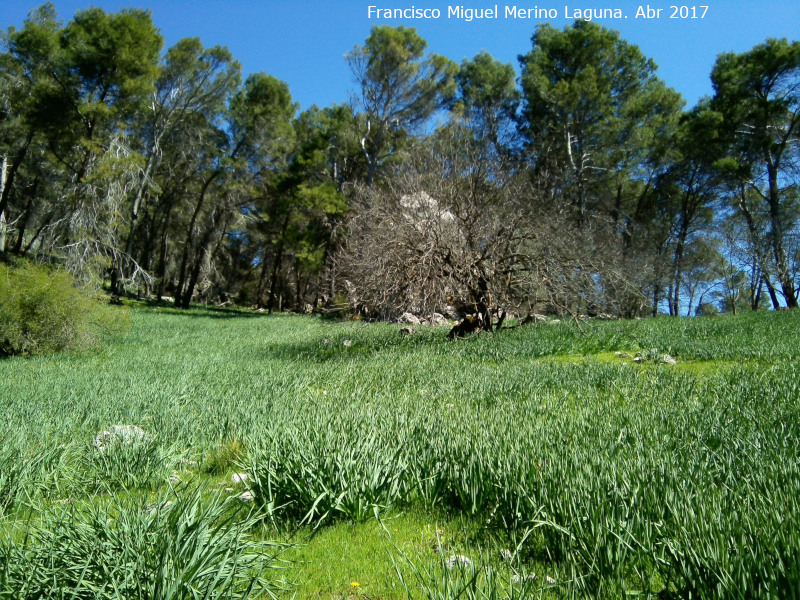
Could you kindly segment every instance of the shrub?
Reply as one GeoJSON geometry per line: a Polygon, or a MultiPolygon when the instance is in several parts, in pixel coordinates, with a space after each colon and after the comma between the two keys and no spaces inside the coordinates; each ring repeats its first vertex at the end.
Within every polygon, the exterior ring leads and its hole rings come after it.
{"type": "Polygon", "coordinates": [[[109,306],[104,305],[77,284],[70,274],[61,270],[33,264],[23,264],[15,267],[0,265],[0,355],[23,355],[27,356],[69,350],[85,350],[98,345],[104,332],[122,331],[129,320],[124,313],[109,306]]]}
{"type": "Polygon", "coordinates": [[[715,316],[720,313],[719,309],[713,304],[709,303],[701,303],[697,308],[695,312],[696,316],[715,316]]]}

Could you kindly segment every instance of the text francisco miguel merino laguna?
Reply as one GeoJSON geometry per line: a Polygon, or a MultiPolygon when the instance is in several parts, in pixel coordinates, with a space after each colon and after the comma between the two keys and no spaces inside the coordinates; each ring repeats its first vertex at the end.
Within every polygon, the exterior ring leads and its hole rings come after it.
{"type": "MultiPolygon", "coordinates": [[[[595,19],[624,19],[629,17],[619,8],[571,8],[565,5],[562,12],[557,8],[519,7],[515,5],[505,5],[501,8],[496,4],[485,8],[465,8],[460,5],[451,5],[445,10],[412,6],[404,8],[386,8],[375,5],[367,5],[368,19],[438,19],[443,17],[468,21],[483,19],[552,19],[562,16],[567,19],[583,19],[589,21],[595,19]]],[[[634,19],[661,18],[663,9],[654,9],[647,5],[637,7],[634,19]]],[[[698,7],[707,10],[708,6],[698,7]]]]}

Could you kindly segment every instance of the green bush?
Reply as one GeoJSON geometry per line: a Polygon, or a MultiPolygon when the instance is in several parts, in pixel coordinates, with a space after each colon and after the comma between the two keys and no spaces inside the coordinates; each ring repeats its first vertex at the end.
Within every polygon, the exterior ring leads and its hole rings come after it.
{"type": "Polygon", "coordinates": [[[15,267],[0,265],[0,355],[24,355],[29,356],[56,352],[64,350],[85,350],[98,345],[104,332],[120,331],[127,325],[128,319],[124,313],[100,302],[77,284],[70,274],[61,270],[30,264],[23,264],[15,267]]]}
{"type": "Polygon", "coordinates": [[[709,303],[701,303],[697,308],[695,312],[695,316],[717,316],[720,312],[716,305],[709,303]]]}

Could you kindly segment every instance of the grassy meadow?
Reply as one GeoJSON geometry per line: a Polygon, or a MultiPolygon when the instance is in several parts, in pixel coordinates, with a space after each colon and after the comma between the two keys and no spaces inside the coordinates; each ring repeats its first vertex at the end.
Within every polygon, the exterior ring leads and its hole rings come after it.
{"type": "Polygon", "coordinates": [[[437,598],[799,598],[800,587],[800,312],[755,313],[713,318],[543,324],[448,342],[445,328],[424,328],[412,336],[400,336],[398,325],[324,321],[317,318],[198,308],[187,312],[138,305],[130,310],[132,327],[92,353],[0,360],[0,598],[437,598]],[[99,447],[94,438],[114,425],[136,425],[147,438],[99,447]],[[678,365],[665,364],[663,354],[676,358],[678,365]]]}

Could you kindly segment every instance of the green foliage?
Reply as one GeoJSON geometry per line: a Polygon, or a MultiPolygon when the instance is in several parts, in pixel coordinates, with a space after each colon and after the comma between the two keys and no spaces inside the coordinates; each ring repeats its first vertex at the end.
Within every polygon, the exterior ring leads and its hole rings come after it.
{"type": "Polygon", "coordinates": [[[378,168],[403,142],[408,134],[419,129],[436,110],[448,104],[455,94],[458,66],[446,57],[434,54],[424,57],[427,42],[419,36],[414,28],[383,26],[374,26],[363,47],[358,45],[346,56],[360,89],[361,100],[366,118],[366,129],[362,144],[367,161],[368,170],[366,182],[369,186],[374,183],[378,168]]]}
{"type": "Polygon", "coordinates": [[[384,105],[375,105],[382,111],[377,114],[382,120],[397,119],[403,125],[417,125],[428,117],[442,99],[453,95],[455,88],[454,77],[458,66],[441,56],[433,55],[423,60],[427,42],[419,36],[414,28],[383,26],[374,26],[364,46],[356,46],[348,56],[352,64],[362,62],[362,69],[355,71],[367,102],[389,101],[384,105]]]}
{"type": "Polygon", "coordinates": [[[485,138],[494,145],[497,152],[508,148],[516,127],[516,116],[521,97],[515,82],[515,72],[511,64],[504,64],[497,61],[486,51],[482,51],[471,60],[464,59],[456,78],[459,86],[459,97],[454,106],[454,113],[464,115],[472,121],[472,128],[478,138],[485,138]]]}
{"type": "Polygon", "coordinates": [[[88,111],[89,119],[97,117],[105,118],[114,111],[123,109],[126,103],[135,102],[152,90],[153,82],[157,74],[157,62],[163,39],[154,24],[148,11],[127,8],[117,13],[108,14],[99,8],[90,8],[78,12],[62,33],[62,45],[65,49],[67,62],[64,66],[76,80],[70,82],[85,95],[81,100],[81,112],[88,111]]]}
{"type": "Polygon", "coordinates": [[[523,67],[521,83],[524,100],[524,129],[534,149],[544,149],[548,143],[557,144],[558,160],[574,169],[580,169],[579,161],[585,158],[580,153],[592,150],[601,153],[591,159],[598,166],[621,166],[623,156],[643,161],[649,147],[675,124],[681,104],[680,96],[661,82],[655,75],[656,67],[652,60],[646,58],[638,47],[620,39],[619,34],[592,23],[579,21],[560,32],[547,24],[540,25],[533,37],[533,51],[520,58],[523,67]],[[564,138],[565,132],[574,140],[564,138]]]}
{"type": "Polygon", "coordinates": [[[796,185],[797,154],[795,150],[800,122],[800,94],[797,89],[800,78],[800,41],[769,39],[743,54],[726,53],[719,56],[711,75],[715,91],[711,106],[723,115],[722,130],[727,147],[727,159],[724,163],[739,189],[730,195],[730,203],[750,222],[761,213],[769,220],[769,234],[757,234],[754,242],[769,247],[769,252],[761,250],[760,262],[767,263],[765,255],[770,254],[772,265],[765,271],[774,269],[787,306],[797,309],[796,282],[790,262],[791,235],[797,224],[796,185]]]}
{"type": "Polygon", "coordinates": [[[103,305],[78,286],[70,274],[60,270],[31,264],[23,264],[17,267],[0,266],[0,354],[29,356],[68,350],[85,350],[97,346],[101,341],[104,333],[119,332],[126,327],[128,319],[124,312],[103,305]]]}
{"type": "Polygon", "coordinates": [[[719,309],[714,304],[705,302],[700,304],[697,308],[695,312],[696,316],[715,316],[720,313],[719,309]]]}
{"type": "Polygon", "coordinates": [[[61,598],[118,600],[136,598],[143,600],[187,600],[195,598],[245,599],[270,590],[261,572],[275,563],[270,554],[271,544],[255,540],[246,533],[256,524],[252,517],[241,518],[222,498],[203,500],[200,487],[160,497],[152,505],[131,498],[115,497],[100,503],[82,502],[70,505],[54,505],[45,509],[40,519],[27,521],[19,537],[0,536],[0,598],[55,600],[61,598]]]}

